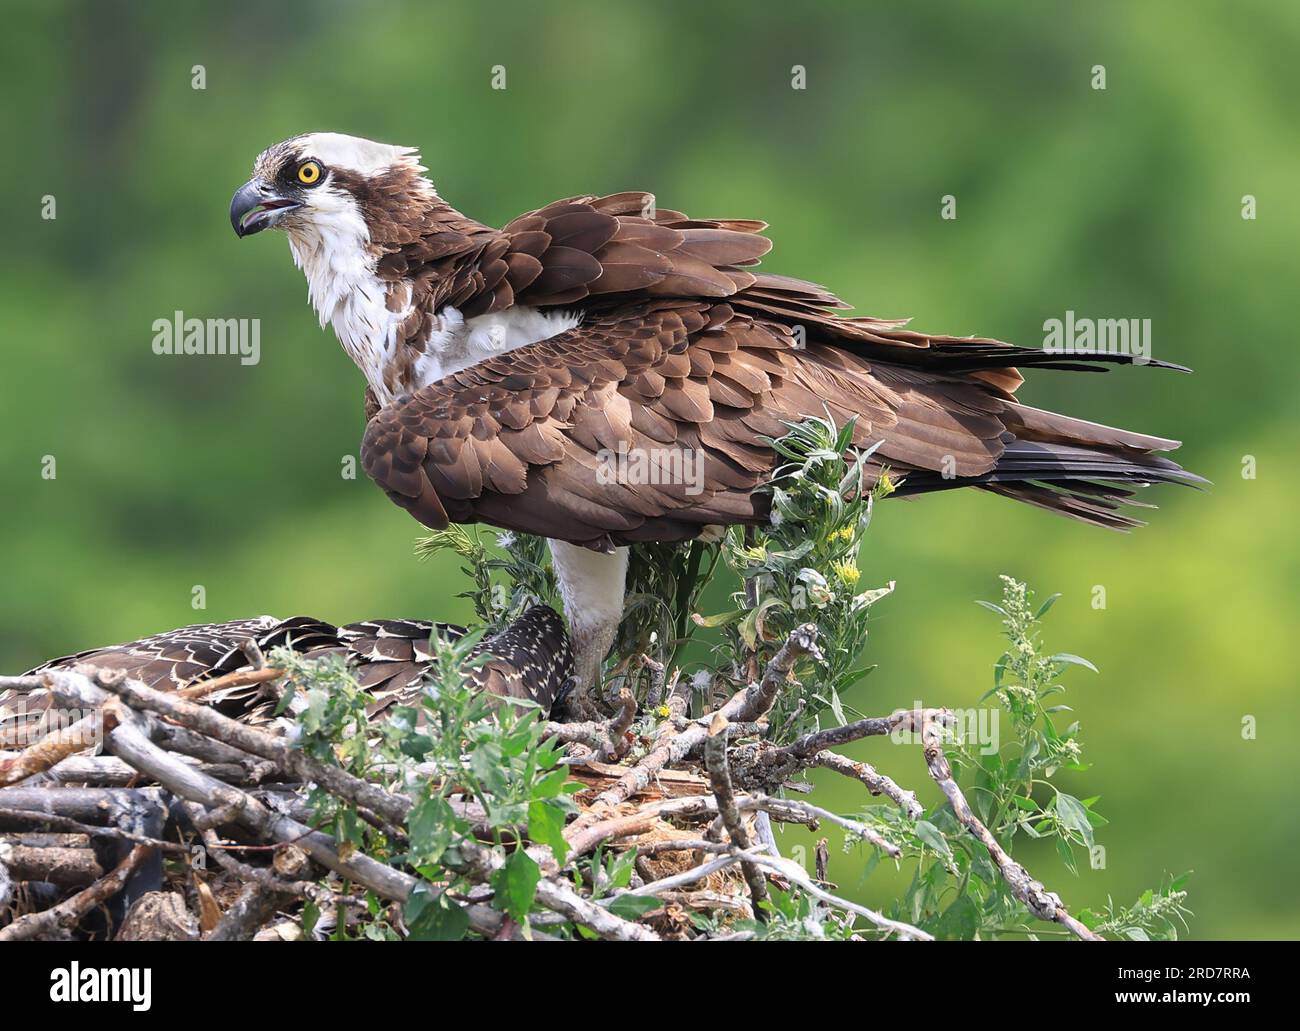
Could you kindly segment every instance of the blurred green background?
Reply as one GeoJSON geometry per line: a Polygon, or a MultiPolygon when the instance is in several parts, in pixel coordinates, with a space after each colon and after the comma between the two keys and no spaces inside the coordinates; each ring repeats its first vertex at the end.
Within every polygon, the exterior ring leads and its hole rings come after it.
{"type": "MultiPolygon", "coordinates": [[[[0,435],[0,670],[19,671],[51,655],[191,622],[302,611],[337,621],[375,615],[467,616],[454,564],[417,564],[411,553],[417,527],[367,481],[339,475],[362,434],[361,377],[307,307],[305,285],[277,234],[237,242],[226,219],[229,199],[263,146],[305,130],[332,129],[420,147],[442,194],[466,212],[494,225],[559,196],[642,188],[693,214],[767,218],[776,246],[766,267],[821,281],[876,316],[914,315],[920,328],[1041,344],[1044,319],[1079,315],[1152,318],[1154,356],[1194,366],[1195,376],[1139,368],[1097,377],[1037,374],[1021,392],[1030,403],[1186,440],[1181,460],[1216,483],[1208,493],[1164,488],[1149,528],[1123,537],[974,493],[884,504],[867,542],[864,583],[897,579],[898,592],[877,607],[868,653],[880,666],[851,701],[870,714],[913,703],[969,705],[989,686],[999,627],[973,600],[995,597],[1001,571],[1063,596],[1048,619],[1048,642],[1098,663],[1068,680],[1092,769],[1077,793],[1102,795],[1107,868],[1071,877],[1049,851],[1021,850],[1031,869],[1075,907],[1127,901],[1166,872],[1189,870],[1197,937],[1296,937],[1300,905],[1292,885],[1299,843],[1294,646],[1298,621],[1296,343],[1299,6],[1293,3],[803,3],[380,3],[173,4],[158,2],[6,3],[0,58],[5,242],[0,251],[3,431],[0,435]],[[179,309],[191,316],[261,318],[262,362],[154,356],[151,323],[179,309]],[[957,221],[938,217],[943,194],[957,197],[957,221]],[[790,89],[793,65],[806,66],[807,90],[790,89]],[[506,67],[507,90],[489,88],[494,65],[506,67]],[[1091,89],[1093,65],[1106,66],[1107,90],[1091,89]],[[1242,716],[1257,718],[1258,739],[1242,740],[1242,716]],[[1257,197],[1258,218],[1242,219],[1243,195],[1257,197]],[[206,587],[206,611],[191,608],[193,585],[206,587]],[[41,478],[44,455],[56,457],[57,479],[41,478]],[[57,219],[41,219],[44,196],[56,197],[57,219]],[[1091,607],[1093,586],[1106,587],[1106,610],[1091,607]],[[193,66],[204,65],[207,89],[192,89],[193,66]],[[1242,478],[1245,455],[1256,457],[1257,478],[1242,478]]],[[[919,756],[876,740],[851,750],[912,786],[925,780],[919,756]]],[[[879,903],[890,879],[855,883],[856,861],[833,854],[832,877],[879,903]]],[[[836,805],[861,805],[855,785],[834,785],[836,805]]]]}

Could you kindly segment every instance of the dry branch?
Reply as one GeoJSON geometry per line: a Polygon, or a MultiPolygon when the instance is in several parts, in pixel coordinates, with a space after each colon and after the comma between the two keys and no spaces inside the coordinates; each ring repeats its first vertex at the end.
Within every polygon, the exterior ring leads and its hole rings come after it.
{"type": "Polygon", "coordinates": [[[62,887],[85,887],[102,877],[104,872],[93,850],[86,846],[27,843],[20,839],[16,842],[0,841],[0,864],[4,865],[16,881],[43,881],[62,887]]]}
{"type": "Polygon", "coordinates": [[[135,846],[123,861],[110,873],[84,890],[47,910],[22,916],[0,931],[0,941],[15,941],[46,937],[72,928],[90,911],[119,893],[133,873],[153,852],[148,846],[135,846]]]}
{"type": "Polygon", "coordinates": [[[236,941],[251,940],[256,931],[276,914],[277,910],[295,900],[297,896],[293,893],[276,891],[257,881],[246,884],[233,905],[224,913],[216,926],[203,937],[208,941],[236,941]]]}
{"type": "MultiPolygon", "coordinates": [[[[730,840],[737,849],[743,852],[751,848],[750,836],[743,824],[737,807],[727,759],[726,739],[727,719],[719,712],[714,717],[704,747],[704,759],[718,806],[720,818],[730,840]]],[[[761,905],[768,897],[766,878],[759,868],[749,859],[742,859],[741,866],[752,898],[755,915],[763,919],[761,905]]]]}
{"type": "Polygon", "coordinates": [[[543,724],[543,733],[563,744],[575,743],[584,745],[591,749],[593,761],[600,762],[616,761],[626,754],[628,746],[626,735],[635,718],[637,709],[636,699],[628,689],[622,688],[618,697],[619,709],[611,719],[572,722],[564,723],[548,721],[543,724]]]}
{"type": "MultiPolygon", "coordinates": [[[[679,762],[701,749],[708,733],[706,725],[696,722],[677,733],[667,724],[655,748],[614,785],[598,796],[589,811],[566,830],[566,838],[577,834],[604,816],[606,812],[645,788],[658,773],[668,765],[679,762]]],[[[816,625],[806,624],[793,631],[768,665],[760,681],[739,691],[717,711],[728,721],[741,722],[755,721],[768,712],[798,659],[807,655],[818,656],[816,625]]],[[[685,705],[679,700],[682,714],[685,705]]]]}
{"type": "MultiPolygon", "coordinates": [[[[332,839],[289,818],[270,812],[251,796],[172,759],[149,741],[128,715],[107,739],[117,754],[176,793],[211,808],[229,806],[249,828],[278,841],[298,843],[316,861],[388,898],[404,901],[418,883],[415,878],[357,852],[343,859],[332,839]]],[[[169,715],[199,729],[207,727],[229,732],[235,743],[265,757],[281,761],[327,789],[400,824],[410,808],[410,801],[390,794],[335,767],[327,767],[304,754],[290,751],[280,740],[188,702],[179,701],[140,685],[124,681],[111,687],[125,701],[169,715]]],[[[536,888],[539,903],[580,921],[602,936],[632,940],[658,937],[652,932],[600,910],[569,887],[545,879],[536,888]]],[[[461,863],[448,862],[449,866],[477,880],[487,880],[503,861],[489,849],[463,841],[459,848],[461,863]]],[[[485,906],[469,906],[471,925],[478,933],[493,934],[500,928],[500,915],[485,906]]]]}
{"type": "Polygon", "coordinates": [[[919,818],[924,810],[914,793],[901,787],[889,777],[880,773],[868,763],[853,760],[827,749],[809,755],[808,760],[810,765],[828,769],[857,780],[864,784],[873,795],[882,795],[894,802],[913,819],[919,818]]]}
{"type": "Polygon", "coordinates": [[[183,896],[178,892],[154,891],[141,896],[128,910],[113,940],[120,941],[191,941],[200,939],[200,928],[197,920],[186,907],[183,896]]]}
{"type": "Polygon", "coordinates": [[[16,756],[0,760],[0,786],[15,784],[27,778],[50,769],[62,760],[93,746],[115,725],[113,715],[97,710],[74,723],[47,735],[16,756]]]}
{"type": "Polygon", "coordinates": [[[1070,915],[1057,895],[1046,890],[1042,883],[1033,879],[1025,868],[1009,856],[986,826],[977,818],[952,775],[952,771],[943,750],[946,711],[928,711],[921,732],[925,760],[930,774],[948,800],[958,821],[980,840],[997,866],[1011,893],[1039,918],[1061,924],[1082,940],[1100,941],[1104,939],[1070,915]]]}
{"type": "Polygon", "coordinates": [[[220,690],[249,686],[270,682],[284,675],[284,670],[270,667],[241,670],[184,688],[176,692],[177,697],[192,701],[200,699],[220,690]]]}

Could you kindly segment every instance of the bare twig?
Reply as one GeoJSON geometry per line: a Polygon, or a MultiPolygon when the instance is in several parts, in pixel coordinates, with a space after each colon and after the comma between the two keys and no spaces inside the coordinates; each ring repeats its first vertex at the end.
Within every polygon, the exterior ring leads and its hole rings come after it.
{"type": "Polygon", "coordinates": [[[666,677],[666,665],[642,653],[638,661],[646,669],[650,671],[650,685],[646,692],[645,701],[647,709],[653,709],[658,707],[662,698],[665,687],[666,677]]]}
{"type": "Polygon", "coordinates": [[[873,795],[883,795],[893,801],[913,819],[919,818],[924,810],[914,793],[902,788],[888,776],[880,773],[868,763],[857,761],[828,750],[823,750],[808,756],[809,764],[832,770],[857,780],[864,784],[873,795]]]}
{"type": "Polygon", "coordinates": [[[629,894],[657,896],[664,892],[678,889],[698,882],[717,872],[752,858],[758,850],[738,851],[732,850],[716,858],[677,874],[668,876],[633,889],[629,888],[618,892],[606,899],[600,900],[602,905],[608,905],[620,896],[629,894]]]}
{"type": "MultiPolygon", "coordinates": [[[[29,785],[48,785],[83,784],[104,787],[123,787],[138,781],[140,773],[116,757],[73,755],[60,761],[50,769],[29,779],[29,785]]],[[[251,760],[244,759],[240,764],[224,763],[195,763],[203,770],[218,779],[236,783],[257,783],[256,769],[250,771],[251,760]]]]}
{"type": "Polygon", "coordinates": [[[802,800],[775,798],[755,794],[749,798],[748,805],[766,812],[780,820],[810,824],[823,820],[834,824],[853,835],[871,844],[892,858],[899,858],[902,854],[900,848],[871,827],[802,800]]]}
{"type": "Polygon", "coordinates": [[[779,692],[799,659],[808,655],[819,660],[822,656],[817,646],[818,630],[814,623],[806,623],[791,632],[787,639],[768,664],[759,683],[738,694],[742,701],[733,713],[726,713],[728,719],[738,721],[756,720],[771,709],[779,692]]]}
{"type": "MultiPolygon", "coordinates": [[[[272,870],[244,863],[235,858],[223,845],[213,828],[229,821],[223,817],[222,810],[230,810],[229,805],[213,810],[206,810],[196,803],[186,802],[182,804],[193,825],[199,831],[209,854],[219,866],[246,882],[254,882],[262,887],[266,894],[279,897],[311,896],[318,885],[311,881],[288,881],[276,876],[272,870]]],[[[229,818],[234,819],[236,814],[232,811],[229,818]]]]}
{"type": "Polygon", "coordinates": [[[0,760],[0,786],[10,785],[50,769],[62,760],[97,744],[105,733],[115,726],[114,717],[97,709],[74,723],[48,734],[16,756],[0,760]]]}
{"type": "Polygon", "coordinates": [[[246,883],[237,899],[222,916],[219,922],[203,939],[209,941],[242,941],[251,940],[256,931],[276,914],[278,910],[293,901],[297,895],[291,893],[279,892],[258,881],[246,883]]]}
{"type": "Polygon", "coordinates": [[[176,692],[177,696],[187,700],[197,700],[217,691],[221,690],[261,684],[280,678],[286,672],[282,669],[273,667],[263,667],[251,669],[240,670],[183,688],[176,692]]]}
{"type": "MultiPolygon", "coordinates": [[[[743,824],[737,806],[726,755],[726,739],[727,719],[719,712],[714,718],[704,746],[704,760],[719,810],[720,817],[730,840],[737,849],[745,851],[752,847],[749,833],[743,824]]],[[[761,905],[768,897],[766,878],[757,866],[745,858],[740,865],[750,892],[756,917],[762,921],[766,918],[761,905]]]]}
{"type": "Polygon", "coordinates": [[[775,761],[785,755],[805,757],[825,749],[840,746],[866,737],[888,735],[900,728],[920,728],[924,710],[898,710],[888,716],[867,718],[837,727],[827,728],[804,735],[787,745],[773,751],[771,759],[775,761]]]}
{"type": "Polygon", "coordinates": [[[6,866],[16,881],[45,881],[64,888],[73,887],[84,887],[102,877],[104,872],[85,837],[80,846],[73,843],[52,844],[28,843],[21,840],[11,842],[0,839],[0,863],[6,866]]]}
{"type": "Polygon", "coordinates": [[[107,678],[100,674],[100,686],[117,695],[130,706],[158,713],[200,732],[270,761],[308,781],[315,782],[325,789],[379,815],[384,819],[400,827],[411,807],[410,799],[394,795],[337,767],[322,763],[266,732],[231,719],[213,710],[126,679],[107,678]]]}
{"type": "Polygon", "coordinates": [[[1047,890],[1042,883],[1033,879],[1022,865],[1012,859],[989,830],[975,815],[954,778],[943,749],[946,709],[936,713],[932,711],[921,732],[925,760],[930,774],[948,800],[958,821],[985,846],[1012,894],[1038,918],[1061,924],[1082,940],[1105,940],[1068,913],[1059,896],[1047,890]]]}
{"type": "Polygon", "coordinates": [[[110,873],[79,893],[49,909],[22,916],[0,931],[0,941],[32,940],[72,928],[90,911],[119,893],[135,871],[154,851],[148,846],[139,845],[134,847],[124,860],[110,873]]]}
{"type": "MultiPolygon", "coordinates": [[[[678,734],[667,724],[655,748],[614,785],[597,796],[588,812],[571,825],[566,834],[576,834],[603,818],[609,810],[645,788],[663,767],[682,760],[702,748],[708,730],[702,723],[694,723],[678,734]]],[[[806,655],[819,656],[816,643],[817,631],[814,624],[806,624],[793,631],[769,664],[760,681],[736,693],[718,711],[728,721],[754,721],[769,711],[798,659],[806,655]]]]}
{"type": "Polygon", "coordinates": [[[635,718],[637,708],[635,698],[627,688],[623,688],[618,695],[619,709],[611,719],[570,722],[558,722],[548,721],[543,724],[543,733],[562,743],[576,743],[585,745],[593,750],[595,761],[602,762],[616,761],[626,754],[628,747],[626,735],[635,718]]]}
{"type": "Polygon", "coordinates": [[[823,837],[815,845],[815,876],[818,882],[826,883],[828,875],[829,852],[827,839],[823,837]]]}
{"type": "MultiPolygon", "coordinates": [[[[183,797],[211,808],[227,805],[237,812],[240,823],[277,840],[296,843],[316,861],[388,898],[404,901],[418,883],[415,878],[357,852],[343,859],[333,839],[280,814],[274,814],[240,789],[225,785],[170,758],[145,738],[133,721],[139,717],[126,717],[108,739],[119,755],[183,797]]],[[[653,932],[596,908],[569,886],[545,878],[536,889],[539,903],[577,920],[606,938],[657,939],[653,932]]],[[[400,822],[411,804],[345,772],[296,754],[286,759],[293,765],[300,761],[310,778],[342,796],[400,822]],[[311,775],[317,770],[328,771],[324,777],[311,775]]],[[[482,873],[486,879],[503,861],[494,851],[464,840],[458,846],[461,862],[447,865],[473,878],[482,873]]],[[[168,697],[138,685],[118,685],[122,697],[167,710],[168,716],[208,723],[192,711],[198,707],[182,701],[172,705],[168,697]]],[[[468,906],[472,928],[491,937],[501,926],[500,914],[483,906],[468,906]]],[[[218,716],[217,728],[224,729],[223,722],[245,731],[252,729],[200,708],[199,712],[218,716]]],[[[236,735],[255,749],[269,747],[255,736],[236,735]]],[[[284,743],[261,734],[276,747],[284,743]]],[[[272,751],[267,758],[280,758],[272,751]]]]}
{"type": "Polygon", "coordinates": [[[788,859],[760,854],[753,856],[752,861],[782,875],[825,904],[864,917],[879,928],[904,940],[932,941],[933,937],[926,932],[907,923],[891,919],[876,911],[832,894],[813,881],[800,864],[788,859]]]}

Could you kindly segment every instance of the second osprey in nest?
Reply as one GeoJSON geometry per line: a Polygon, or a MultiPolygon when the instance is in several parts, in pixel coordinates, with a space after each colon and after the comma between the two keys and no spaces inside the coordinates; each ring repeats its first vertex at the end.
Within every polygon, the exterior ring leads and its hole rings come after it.
{"type": "Polygon", "coordinates": [[[778,460],[767,440],[786,433],[786,423],[828,413],[841,425],[856,417],[856,444],[874,446],[872,472],[889,468],[903,495],[973,486],[1109,528],[1138,525],[1120,510],[1138,484],[1196,479],[1159,453],[1178,443],[1027,407],[1015,400],[1020,365],[1087,371],[1132,361],[1131,355],[1057,353],[1011,346],[994,340],[930,335],[906,329],[905,322],[840,316],[844,303],[818,285],[753,269],[770,247],[762,221],[696,218],[658,207],[649,192],[573,197],[530,211],[497,230],[462,214],[439,197],[415,150],[332,133],[295,136],[264,151],[231,202],[231,222],[240,237],[273,227],[285,230],[295,261],[307,274],[310,302],[367,378],[368,425],[360,451],[367,473],[425,526],[479,522],[547,537],[577,652],[580,688],[593,686],[622,614],[628,544],[692,539],[711,526],[764,523],[770,496],[761,490],[778,460]],[[651,469],[652,475],[611,475],[611,468],[651,469]]]}
{"type": "MultiPolygon", "coordinates": [[[[282,646],[310,659],[339,656],[371,697],[367,715],[378,718],[396,706],[417,706],[434,658],[430,636],[453,642],[466,632],[460,626],[408,619],[374,619],[338,626],[313,617],[297,616],[286,619],[262,617],[178,628],[126,643],[91,649],[51,660],[27,672],[28,677],[59,669],[114,671],[158,690],[180,690],[253,668],[245,648],[250,642],[265,652],[282,646]]],[[[466,680],[480,691],[500,697],[533,701],[548,715],[562,707],[574,673],[570,644],[557,612],[539,604],[470,649],[470,658],[484,657],[465,670],[466,680]]],[[[26,746],[48,732],[50,697],[44,689],[29,693],[0,691],[0,749],[26,746]]],[[[259,684],[222,687],[205,695],[205,700],[228,716],[253,724],[271,723],[279,698],[259,684]]]]}

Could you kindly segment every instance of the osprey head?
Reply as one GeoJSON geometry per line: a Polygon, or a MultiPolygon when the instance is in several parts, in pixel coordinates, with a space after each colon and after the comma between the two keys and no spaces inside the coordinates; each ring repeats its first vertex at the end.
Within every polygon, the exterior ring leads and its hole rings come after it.
{"type": "Polygon", "coordinates": [[[297,136],[268,148],[255,160],[253,177],[235,192],[230,209],[231,225],[240,238],[274,227],[286,229],[293,241],[309,246],[349,237],[370,238],[369,225],[376,204],[386,208],[398,197],[405,194],[407,200],[430,198],[435,195],[414,148],[399,147],[336,133],[316,133],[297,136]]]}

